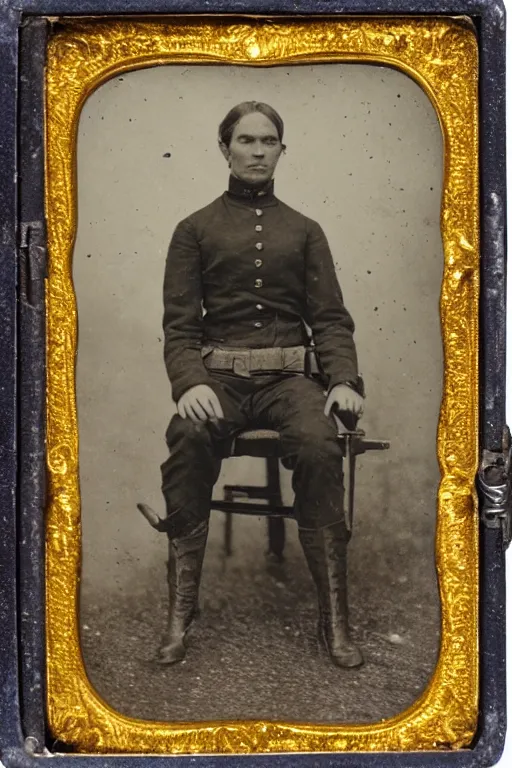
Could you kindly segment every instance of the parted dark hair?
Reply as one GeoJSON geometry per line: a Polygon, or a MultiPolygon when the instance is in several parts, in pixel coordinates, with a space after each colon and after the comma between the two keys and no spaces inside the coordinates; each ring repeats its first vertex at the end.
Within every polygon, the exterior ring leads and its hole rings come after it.
{"type": "Polygon", "coordinates": [[[239,120],[246,115],[256,112],[262,113],[273,123],[276,128],[280,142],[282,142],[284,131],[284,124],[282,119],[275,109],[266,103],[255,101],[247,101],[238,104],[230,110],[222,121],[219,127],[219,142],[224,144],[229,147],[235,127],[239,120]]]}

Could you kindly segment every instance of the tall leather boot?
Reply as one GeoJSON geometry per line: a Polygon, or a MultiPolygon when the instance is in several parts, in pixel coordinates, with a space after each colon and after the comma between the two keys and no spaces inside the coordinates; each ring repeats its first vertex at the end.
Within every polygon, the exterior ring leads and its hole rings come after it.
{"type": "Polygon", "coordinates": [[[168,581],[169,589],[169,606],[168,623],[162,645],[159,650],[157,660],[160,664],[173,664],[184,659],[186,652],[184,641],[186,634],[198,612],[198,598],[202,567],[207,541],[209,520],[200,523],[189,535],[169,539],[168,581]]]}
{"type": "Polygon", "coordinates": [[[311,573],[317,589],[319,606],[319,631],[333,662],[338,666],[348,668],[357,667],[363,664],[364,660],[360,650],[350,639],[348,619],[347,580],[347,548],[348,538],[344,522],[340,522],[321,529],[299,529],[299,538],[311,573]]]}

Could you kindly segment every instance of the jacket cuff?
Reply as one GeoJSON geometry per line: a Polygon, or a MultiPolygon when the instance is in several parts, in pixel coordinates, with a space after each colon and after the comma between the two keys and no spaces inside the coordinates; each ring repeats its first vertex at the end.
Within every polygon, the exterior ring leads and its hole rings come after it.
{"type": "Polygon", "coordinates": [[[339,375],[330,377],[327,391],[330,392],[334,387],[342,384],[349,387],[362,397],[365,397],[364,381],[360,375],[349,377],[339,375]]]}

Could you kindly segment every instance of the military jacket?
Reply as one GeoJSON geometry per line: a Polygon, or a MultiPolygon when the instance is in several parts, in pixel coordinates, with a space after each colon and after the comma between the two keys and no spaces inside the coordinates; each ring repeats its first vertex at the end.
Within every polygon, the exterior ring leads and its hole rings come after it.
{"type": "Polygon", "coordinates": [[[344,304],[328,242],[319,224],[280,201],[273,193],[273,184],[264,192],[256,193],[239,189],[232,176],[229,190],[209,204],[181,221],[174,231],[167,255],[164,282],[164,357],[175,400],[191,387],[212,380],[203,362],[202,349],[205,345],[254,348],[301,345],[308,342],[304,322],[311,329],[318,359],[329,388],[340,382],[355,382],[357,378],[357,358],[353,337],[354,323],[344,304]]]}

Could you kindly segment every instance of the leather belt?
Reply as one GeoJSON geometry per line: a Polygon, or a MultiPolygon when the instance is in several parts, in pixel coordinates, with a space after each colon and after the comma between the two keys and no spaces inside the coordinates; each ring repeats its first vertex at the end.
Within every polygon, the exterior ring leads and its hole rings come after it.
{"type": "MultiPolygon", "coordinates": [[[[213,370],[229,370],[240,376],[250,377],[252,373],[275,371],[298,373],[306,373],[312,366],[306,363],[306,357],[311,352],[314,358],[314,353],[302,346],[294,347],[242,348],[203,347],[202,352],[203,361],[206,368],[213,370]]],[[[318,372],[317,365],[315,370],[309,370],[310,374],[318,372]]]]}

